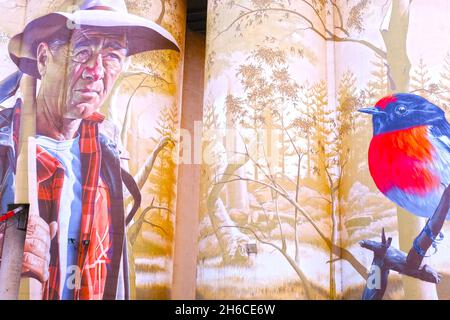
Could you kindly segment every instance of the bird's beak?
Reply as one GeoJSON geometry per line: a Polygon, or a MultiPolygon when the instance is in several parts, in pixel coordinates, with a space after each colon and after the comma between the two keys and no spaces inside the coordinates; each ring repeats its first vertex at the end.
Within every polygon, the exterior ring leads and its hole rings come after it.
{"type": "Polygon", "coordinates": [[[386,114],[385,111],[378,109],[380,108],[372,107],[368,107],[366,108],[362,108],[358,110],[360,112],[374,115],[385,114],[386,114]]]}

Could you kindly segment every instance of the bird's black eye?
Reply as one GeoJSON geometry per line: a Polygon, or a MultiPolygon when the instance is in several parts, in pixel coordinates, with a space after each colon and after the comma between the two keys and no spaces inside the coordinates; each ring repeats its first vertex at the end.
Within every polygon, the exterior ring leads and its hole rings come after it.
{"type": "Polygon", "coordinates": [[[404,115],[406,114],[408,110],[407,110],[406,106],[402,105],[399,105],[395,107],[395,113],[399,115],[404,115]]]}

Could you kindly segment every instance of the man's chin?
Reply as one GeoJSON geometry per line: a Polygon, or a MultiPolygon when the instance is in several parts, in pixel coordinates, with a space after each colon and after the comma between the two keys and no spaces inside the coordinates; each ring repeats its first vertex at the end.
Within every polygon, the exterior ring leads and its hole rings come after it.
{"type": "Polygon", "coordinates": [[[83,119],[87,118],[93,114],[98,108],[94,108],[91,104],[87,104],[81,103],[82,104],[78,104],[71,107],[71,110],[64,115],[64,118],[69,119],[77,120],[78,119],[83,119]]]}

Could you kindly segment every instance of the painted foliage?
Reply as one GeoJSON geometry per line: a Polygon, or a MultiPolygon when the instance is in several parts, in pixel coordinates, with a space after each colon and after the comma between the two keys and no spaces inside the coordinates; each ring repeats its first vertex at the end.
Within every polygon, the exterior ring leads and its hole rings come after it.
{"type": "MultiPolygon", "coordinates": [[[[198,298],[242,298],[359,299],[365,284],[364,278],[372,260],[371,252],[361,248],[358,242],[364,239],[378,239],[382,228],[393,238],[393,245],[407,252],[425,221],[399,209],[378,191],[369,173],[367,152],[372,135],[371,118],[357,110],[374,104],[383,97],[396,92],[410,92],[424,97],[448,111],[448,53],[450,48],[445,38],[449,9],[447,1],[395,0],[313,1],[305,0],[283,1],[237,1],[217,0],[209,2],[207,35],[203,146],[214,154],[214,159],[203,165],[201,221],[197,284],[198,298]]],[[[428,286],[392,273],[385,298],[398,299],[406,297],[447,299],[449,263],[444,254],[449,243],[445,240],[438,246],[438,252],[425,260],[444,275],[442,283],[428,286]]]]}

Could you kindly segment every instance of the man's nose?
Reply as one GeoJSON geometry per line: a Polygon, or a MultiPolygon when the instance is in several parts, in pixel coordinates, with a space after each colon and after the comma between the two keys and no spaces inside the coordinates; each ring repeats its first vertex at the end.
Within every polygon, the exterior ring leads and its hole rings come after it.
{"type": "Polygon", "coordinates": [[[104,69],[103,62],[101,54],[97,54],[92,56],[90,60],[86,63],[85,68],[83,72],[83,78],[86,79],[93,81],[97,81],[104,78],[104,69]]]}

